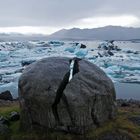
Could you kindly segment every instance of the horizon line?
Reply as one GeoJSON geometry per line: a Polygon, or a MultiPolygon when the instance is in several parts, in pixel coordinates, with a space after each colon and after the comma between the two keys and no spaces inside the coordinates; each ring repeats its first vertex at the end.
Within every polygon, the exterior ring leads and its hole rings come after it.
{"type": "MultiPolygon", "coordinates": [[[[26,36],[30,35],[28,36],[35,35],[44,35],[48,36],[56,32],[63,30],[79,29],[82,30],[87,29],[91,30],[89,29],[95,29],[109,27],[115,27],[130,28],[136,28],[134,29],[139,28],[140,28],[140,27],[129,26],[125,26],[113,25],[106,25],[108,26],[104,26],[89,28],[83,28],[77,27],[63,28],[57,30],[49,34],[45,33],[37,32],[39,33],[34,32],[26,33],[19,32],[21,31],[18,32],[14,31],[16,32],[11,31],[13,32],[8,31],[10,32],[6,32],[0,31],[0,34],[11,35],[11,34],[20,35],[28,35],[26,36]]],[[[23,27],[23,26],[17,26],[17,29],[18,28],[23,27]]],[[[10,28],[8,27],[0,27],[1,28],[10,28]]],[[[24,27],[28,27],[30,26],[24,26],[24,27]]],[[[16,28],[16,27],[10,27],[12,28],[16,28]]],[[[34,27],[35,26],[31,26],[30,27],[34,27]]]]}

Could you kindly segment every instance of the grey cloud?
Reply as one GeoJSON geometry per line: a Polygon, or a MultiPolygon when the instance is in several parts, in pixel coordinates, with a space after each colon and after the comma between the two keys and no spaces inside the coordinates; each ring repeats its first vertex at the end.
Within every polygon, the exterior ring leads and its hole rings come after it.
{"type": "Polygon", "coordinates": [[[0,26],[2,27],[15,26],[44,26],[61,27],[69,25],[71,25],[80,19],[89,17],[104,16],[124,15],[125,14],[134,15],[140,18],[140,1],[138,0],[115,0],[117,1],[111,0],[0,0],[0,26]]]}

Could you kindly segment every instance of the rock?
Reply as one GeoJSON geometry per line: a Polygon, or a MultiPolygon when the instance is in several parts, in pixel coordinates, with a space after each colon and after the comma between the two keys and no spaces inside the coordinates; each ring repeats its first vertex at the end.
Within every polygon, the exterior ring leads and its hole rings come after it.
{"type": "Polygon", "coordinates": [[[131,99],[127,101],[129,102],[127,103],[133,104],[138,106],[139,104],[140,106],[140,100],[137,100],[131,99]]]}
{"type": "Polygon", "coordinates": [[[129,99],[131,100],[121,99],[117,99],[117,103],[118,107],[133,107],[138,108],[140,105],[140,101],[139,100],[129,99]]]}
{"type": "Polygon", "coordinates": [[[111,56],[115,55],[114,54],[113,52],[109,51],[108,50],[108,54],[111,56]]]}
{"type": "Polygon", "coordinates": [[[139,54],[139,51],[135,51],[134,54],[139,54]]]}
{"type": "Polygon", "coordinates": [[[0,95],[0,99],[3,100],[8,100],[12,101],[13,99],[11,92],[7,90],[8,91],[1,92],[0,95]]]}
{"type": "Polygon", "coordinates": [[[80,48],[84,48],[82,49],[87,48],[86,45],[82,44],[81,44],[80,48]]]}
{"type": "Polygon", "coordinates": [[[100,44],[99,44],[98,48],[101,49],[111,51],[111,50],[116,51],[121,51],[121,49],[117,46],[115,46],[113,42],[114,42],[112,39],[111,41],[107,41],[100,44]]]}
{"type": "Polygon", "coordinates": [[[10,120],[13,121],[18,121],[20,118],[20,114],[17,112],[14,111],[10,113],[10,120]]]}
{"type": "Polygon", "coordinates": [[[25,68],[21,68],[17,70],[16,69],[15,73],[22,73],[24,69],[25,68]]]}
{"type": "Polygon", "coordinates": [[[77,41],[75,44],[76,46],[80,44],[78,43],[77,41]]]}
{"type": "Polygon", "coordinates": [[[8,119],[2,116],[0,116],[0,124],[2,124],[9,125],[10,123],[8,119]]]}
{"type": "Polygon", "coordinates": [[[117,46],[116,45],[114,49],[117,51],[121,51],[121,49],[117,46]]]}
{"type": "Polygon", "coordinates": [[[113,44],[115,40],[109,40],[108,42],[112,44],[113,44]]]}
{"type": "Polygon", "coordinates": [[[127,50],[126,53],[133,53],[133,51],[131,50],[127,50]]]}
{"type": "Polygon", "coordinates": [[[27,61],[22,61],[21,63],[22,67],[29,65],[34,62],[36,61],[34,60],[31,60],[27,61]]]}
{"type": "Polygon", "coordinates": [[[98,52],[98,56],[100,57],[104,57],[103,56],[102,54],[98,52]]]}
{"type": "Polygon", "coordinates": [[[70,58],[50,57],[41,60],[30,65],[26,68],[19,80],[19,97],[21,109],[21,119],[20,117],[21,125],[21,129],[25,131],[35,129],[40,129],[46,131],[49,129],[54,130],[62,130],[68,132],[79,133],[81,134],[90,129],[101,125],[105,122],[111,119],[115,118],[116,114],[115,90],[112,82],[108,76],[97,66],[87,61],[83,60],[77,59],[74,69],[78,68],[79,72],[74,75],[70,82],[67,83],[69,68],[70,58]],[[60,121],[56,120],[58,119],[57,113],[57,109],[60,121]],[[63,92],[63,96],[59,95],[63,92]],[[58,102],[57,107],[55,102],[58,102]],[[59,103],[59,96],[61,97],[59,103]],[[57,91],[57,96],[55,95],[57,91]]]}
{"type": "Polygon", "coordinates": [[[131,105],[129,103],[125,102],[121,104],[121,107],[129,107],[131,105]]]}
{"type": "Polygon", "coordinates": [[[10,131],[10,130],[7,125],[3,124],[0,123],[0,135],[4,135],[9,133],[10,131]]]}

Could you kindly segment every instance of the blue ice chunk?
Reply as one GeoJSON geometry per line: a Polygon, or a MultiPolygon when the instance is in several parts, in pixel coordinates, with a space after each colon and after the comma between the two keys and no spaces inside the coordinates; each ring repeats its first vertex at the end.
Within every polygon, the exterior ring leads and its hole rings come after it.
{"type": "Polygon", "coordinates": [[[122,68],[125,68],[123,69],[133,71],[136,70],[140,70],[140,66],[131,66],[123,65],[122,68]]]}
{"type": "Polygon", "coordinates": [[[59,46],[63,46],[64,44],[64,42],[58,41],[49,41],[48,44],[56,47],[59,46]]]}
{"type": "Polygon", "coordinates": [[[12,94],[13,98],[17,98],[18,96],[18,82],[16,81],[17,82],[13,82],[5,84],[0,86],[0,92],[5,92],[3,91],[9,90],[12,94]]]}
{"type": "Polygon", "coordinates": [[[75,54],[78,58],[83,58],[88,54],[88,50],[86,49],[80,49],[76,51],[75,54]]]}
{"type": "Polygon", "coordinates": [[[64,50],[69,52],[71,53],[74,53],[76,48],[75,46],[71,46],[73,47],[68,47],[64,50]]]}
{"type": "Polygon", "coordinates": [[[9,56],[9,51],[0,51],[0,60],[1,62],[7,60],[9,58],[8,54],[9,56]]]}

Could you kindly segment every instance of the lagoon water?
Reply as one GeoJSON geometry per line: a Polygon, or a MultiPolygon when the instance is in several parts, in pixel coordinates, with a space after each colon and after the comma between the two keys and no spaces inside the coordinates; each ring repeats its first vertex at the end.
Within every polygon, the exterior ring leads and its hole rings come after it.
{"type": "Polygon", "coordinates": [[[46,57],[56,56],[77,57],[83,57],[87,60],[97,65],[104,70],[107,75],[111,78],[115,85],[117,96],[117,98],[124,98],[129,99],[131,98],[140,100],[140,43],[136,43],[129,41],[116,41],[113,43],[121,49],[121,51],[112,51],[113,55],[112,56],[106,55],[104,50],[97,48],[103,41],[81,41],[80,43],[86,44],[87,48],[85,49],[79,49],[75,44],[75,42],[71,41],[55,41],[57,42],[51,41],[52,42],[46,41],[38,41],[20,42],[0,42],[0,92],[7,90],[11,91],[14,97],[18,96],[17,92],[18,86],[18,79],[22,73],[21,71],[25,68],[24,64],[30,63],[46,57]],[[103,56],[101,57],[99,56],[99,52],[103,56]]]}
{"type": "Polygon", "coordinates": [[[125,83],[115,83],[116,96],[118,99],[122,98],[123,99],[131,99],[140,100],[140,84],[125,83]]]}

